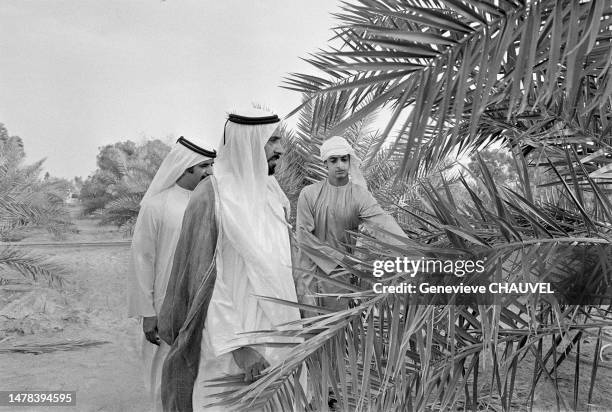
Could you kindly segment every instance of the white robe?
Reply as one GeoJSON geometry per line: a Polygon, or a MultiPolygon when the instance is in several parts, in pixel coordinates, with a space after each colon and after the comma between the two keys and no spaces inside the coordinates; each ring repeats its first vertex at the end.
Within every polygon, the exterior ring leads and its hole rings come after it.
{"type": "MultiPolygon", "coordinates": [[[[233,359],[232,351],[241,347],[249,346],[255,349],[272,365],[279,362],[291,348],[267,345],[267,343],[300,343],[302,339],[288,338],[257,338],[240,334],[253,331],[277,329],[279,324],[299,319],[299,312],[294,308],[278,304],[275,308],[276,312],[272,315],[262,307],[262,303],[255,295],[273,295],[273,291],[257,293],[254,286],[245,274],[248,264],[223,234],[222,225],[219,232],[221,253],[217,255],[216,261],[218,272],[203,331],[199,369],[192,396],[194,411],[226,411],[224,407],[203,407],[220,399],[214,395],[221,390],[217,387],[208,387],[208,380],[243,373],[233,359]]],[[[267,243],[276,246],[280,264],[275,270],[274,281],[277,286],[276,294],[281,290],[281,296],[276,296],[293,302],[297,301],[291,266],[291,254],[285,212],[280,200],[269,202],[270,207],[267,211],[267,243]]]]}
{"type": "MultiPolygon", "coordinates": [[[[128,284],[128,317],[145,317],[158,316],[163,302],[169,277],[171,272],[175,250],[180,235],[183,217],[191,192],[175,184],[171,187],[147,199],[142,205],[134,230],[132,245],[132,257],[133,271],[128,284]]],[[[170,348],[163,340],[159,346],[150,343],[142,333],[141,354],[143,363],[145,386],[151,395],[155,411],[162,411],[161,394],[161,378],[163,362],[170,348]]]]}

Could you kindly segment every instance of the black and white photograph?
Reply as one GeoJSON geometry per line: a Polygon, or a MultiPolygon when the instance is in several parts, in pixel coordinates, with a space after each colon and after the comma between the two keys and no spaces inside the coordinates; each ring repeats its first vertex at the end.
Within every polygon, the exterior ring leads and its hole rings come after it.
{"type": "Polygon", "coordinates": [[[612,0],[0,0],[0,411],[171,412],[268,412],[557,411],[612,412],[612,0]]]}

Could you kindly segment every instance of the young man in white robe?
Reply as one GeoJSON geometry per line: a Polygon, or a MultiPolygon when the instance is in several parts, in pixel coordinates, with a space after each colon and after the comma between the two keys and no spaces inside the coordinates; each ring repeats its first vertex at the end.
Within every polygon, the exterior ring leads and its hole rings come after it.
{"type": "MultiPolygon", "coordinates": [[[[200,411],[226,411],[225,407],[206,407],[220,399],[216,396],[223,388],[207,387],[207,380],[243,373],[245,381],[252,382],[269,365],[278,362],[286,351],[276,346],[284,341],[274,337],[255,337],[244,332],[273,329],[288,322],[299,320],[300,316],[297,309],[263,300],[257,296],[266,296],[296,302],[297,298],[292,273],[288,218],[289,202],[272,174],[283,151],[276,130],[280,121],[278,117],[262,110],[253,109],[229,115],[215,167],[215,174],[196,188],[187,208],[159,324],[160,337],[172,346],[164,364],[162,398],[165,411],[179,412],[200,411]]],[[[251,410],[259,410],[256,404],[251,410]]]]}
{"type": "Polygon", "coordinates": [[[134,231],[132,243],[132,271],[128,284],[128,316],[142,318],[143,333],[141,351],[146,389],[150,392],[154,411],[163,411],[161,401],[161,375],[163,363],[170,347],[159,339],[157,325],[157,318],[162,305],[185,210],[192,192],[199,182],[211,174],[216,152],[204,149],[181,137],[163,161],[143,198],[134,231]]]}
{"type": "MultiPolygon", "coordinates": [[[[297,208],[296,236],[299,248],[298,261],[299,272],[297,276],[298,294],[305,303],[316,304],[314,296],[318,293],[340,293],[349,291],[325,281],[316,279],[331,274],[340,267],[335,259],[313,251],[325,250],[330,254],[341,257],[338,251],[350,252],[350,247],[355,243],[347,231],[357,232],[361,224],[367,224],[375,236],[391,242],[398,242],[395,238],[386,235],[376,229],[380,228],[395,235],[405,237],[406,235],[393,218],[384,211],[369,191],[360,169],[360,160],[348,142],[343,137],[335,136],[324,141],[320,149],[321,157],[327,169],[328,175],[326,179],[303,188],[299,196],[297,208]],[[316,270],[320,277],[312,275],[316,270]]],[[[347,304],[333,297],[319,299],[320,304],[338,310],[346,308],[347,304]]],[[[345,281],[349,279],[339,279],[345,281]]]]}

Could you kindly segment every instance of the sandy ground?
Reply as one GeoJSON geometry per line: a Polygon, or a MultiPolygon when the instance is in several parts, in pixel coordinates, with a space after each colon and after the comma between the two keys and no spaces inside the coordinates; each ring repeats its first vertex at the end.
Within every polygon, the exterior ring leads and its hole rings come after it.
{"type": "MultiPolygon", "coordinates": [[[[138,357],[140,328],[136,321],[126,318],[126,278],[128,270],[129,250],[126,246],[61,248],[63,247],[44,248],[39,251],[52,256],[67,268],[66,285],[60,290],[41,286],[21,285],[0,285],[0,347],[32,343],[53,343],[80,340],[107,341],[99,346],[33,355],[17,353],[0,354],[1,379],[0,390],[68,390],[77,392],[77,406],[68,408],[53,407],[52,411],[149,411],[151,406],[144,389],[138,357]],[[13,302],[13,311],[7,309],[9,302],[13,302]]],[[[599,369],[591,407],[591,411],[612,411],[612,362],[608,361],[599,369]]],[[[78,233],[69,236],[68,241],[95,241],[124,240],[123,234],[111,227],[98,227],[93,219],[77,219],[78,233]]],[[[593,360],[594,339],[583,341],[582,354],[588,363],[581,363],[579,404],[578,410],[590,410],[586,402],[591,370],[588,362],[593,360]]],[[[527,410],[525,404],[534,361],[527,359],[518,374],[513,404],[513,410],[527,410]]],[[[556,410],[555,392],[550,382],[542,377],[535,394],[534,410],[556,410]]],[[[564,394],[570,403],[573,399],[574,361],[564,363],[558,378],[564,394]]],[[[42,232],[33,232],[23,241],[30,242],[54,241],[51,236],[42,232]]],[[[49,411],[48,407],[36,408],[0,408],[0,410],[49,411]]],[[[481,396],[490,391],[490,383],[481,378],[481,396]]],[[[486,404],[486,396],[481,401],[486,404]]]]}
{"type": "MultiPolygon", "coordinates": [[[[1,375],[0,390],[64,390],[76,391],[77,406],[68,408],[53,407],[52,411],[148,411],[152,409],[145,391],[138,358],[140,327],[135,320],[126,318],[126,276],[130,249],[124,246],[97,248],[46,248],[40,252],[50,255],[67,268],[66,285],[59,291],[43,287],[34,289],[15,287],[2,290],[5,301],[21,299],[25,303],[15,311],[27,315],[17,319],[0,318],[0,346],[7,346],[34,343],[51,343],[81,340],[107,341],[99,346],[34,355],[17,353],[0,354],[1,375]]],[[[70,241],[119,240],[123,238],[121,233],[109,227],[98,227],[93,220],[86,219],[77,221],[80,233],[69,237],[70,241]]],[[[45,233],[35,233],[23,241],[46,241],[54,239],[45,233]]],[[[18,411],[49,411],[48,407],[34,408],[19,407],[18,411]]],[[[0,411],[13,409],[0,407],[0,411]]]]}

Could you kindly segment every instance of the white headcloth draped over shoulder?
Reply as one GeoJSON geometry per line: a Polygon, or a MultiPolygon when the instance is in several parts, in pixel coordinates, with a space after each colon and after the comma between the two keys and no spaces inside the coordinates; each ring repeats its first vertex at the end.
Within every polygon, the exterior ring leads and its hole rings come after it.
{"type": "MultiPolygon", "coordinates": [[[[268,175],[268,163],[264,147],[281,122],[278,116],[268,111],[260,109],[247,109],[229,115],[215,165],[215,178],[217,182],[222,235],[226,240],[227,247],[235,250],[231,253],[221,253],[218,257],[218,270],[217,281],[224,276],[222,271],[244,266],[247,277],[256,295],[268,296],[295,301],[295,289],[291,273],[291,261],[287,225],[283,209],[289,207],[289,202],[275,178],[268,175]],[[238,255],[243,262],[227,261],[229,255],[238,255]]],[[[277,324],[299,318],[299,312],[289,307],[280,307],[276,304],[261,300],[260,304],[267,316],[277,324]]]]}
{"type": "Polygon", "coordinates": [[[205,149],[197,145],[181,136],[168,154],[164,159],[153,179],[140,203],[141,204],[149,198],[171,187],[183,174],[185,170],[202,162],[216,158],[216,151],[205,149]]]}
{"type": "Polygon", "coordinates": [[[339,156],[350,155],[350,162],[349,175],[352,182],[363,187],[367,188],[367,184],[363,175],[360,169],[361,163],[361,159],[359,159],[351,145],[343,137],[337,136],[333,136],[324,141],[320,147],[321,159],[324,161],[333,156],[339,156]]]}

